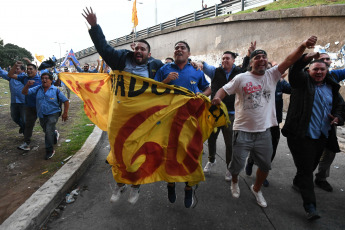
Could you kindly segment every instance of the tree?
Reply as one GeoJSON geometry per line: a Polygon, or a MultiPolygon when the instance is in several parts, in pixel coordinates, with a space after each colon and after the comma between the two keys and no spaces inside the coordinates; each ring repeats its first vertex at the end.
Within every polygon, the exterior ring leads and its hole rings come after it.
{"type": "Polygon", "coordinates": [[[23,57],[24,59],[25,57],[33,61],[34,59],[31,53],[27,50],[26,49],[10,43],[8,43],[4,45],[4,43],[2,39],[0,39],[0,66],[4,68],[8,66],[12,66],[16,61],[23,61],[23,57]]]}

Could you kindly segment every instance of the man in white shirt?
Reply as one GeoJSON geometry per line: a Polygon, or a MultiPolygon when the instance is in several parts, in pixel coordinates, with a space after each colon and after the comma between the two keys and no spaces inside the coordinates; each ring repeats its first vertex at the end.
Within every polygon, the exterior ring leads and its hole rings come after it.
{"type": "Polygon", "coordinates": [[[302,55],[306,48],[311,48],[316,44],[317,38],[312,36],[300,45],[290,54],[286,58],[281,64],[270,69],[267,69],[268,62],[267,53],[263,50],[255,50],[250,57],[250,64],[251,70],[237,76],[222,88],[218,90],[212,101],[212,104],[218,105],[227,94],[236,94],[235,107],[235,119],[233,127],[233,154],[230,166],[230,171],[232,175],[231,190],[233,197],[238,198],[240,194],[238,182],[238,174],[243,170],[248,153],[252,152],[254,160],[258,165],[258,169],[256,173],[256,181],[251,187],[251,191],[255,196],[258,204],[262,207],[267,207],[267,204],[260,190],[263,182],[266,178],[271,167],[272,146],[270,128],[277,125],[275,109],[275,93],[276,85],[284,72],[302,55]]]}

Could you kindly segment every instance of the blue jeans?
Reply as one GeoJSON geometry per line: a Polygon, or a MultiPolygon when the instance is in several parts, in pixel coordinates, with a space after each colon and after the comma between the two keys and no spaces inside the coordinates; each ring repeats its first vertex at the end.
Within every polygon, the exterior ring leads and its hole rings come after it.
{"type": "Polygon", "coordinates": [[[11,103],[10,109],[11,111],[11,117],[14,122],[19,125],[20,129],[24,132],[25,126],[25,104],[23,103],[11,103]]]}
{"type": "Polygon", "coordinates": [[[53,113],[55,114],[46,115],[45,114],[43,118],[39,118],[41,127],[45,133],[45,144],[46,154],[50,154],[54,151],[53,144],[54,146],[54,141],[57,137],[56,136],[55,129],[56,131],[56,124],[59,118],[59,113],[53,113]]]}

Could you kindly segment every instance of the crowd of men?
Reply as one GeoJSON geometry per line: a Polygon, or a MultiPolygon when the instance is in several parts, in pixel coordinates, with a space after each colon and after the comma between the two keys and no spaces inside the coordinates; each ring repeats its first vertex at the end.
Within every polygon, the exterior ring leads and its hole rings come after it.
{"type": "MultiPolygon", "coordinates": [[[[89,32],[92,40],[98,52],[113,70],[123,70],[140,76],[152,78],[163,83],[185,87],[196,94],[202,93],[207,96],[211,95],[212,103],[217,106],[222,102],[226,104],[232,125],[225,127],[220,127],[210,137],[208,141],[209,153],[209,160],[204,169],[205,173],[210,172],[216,163],[216,140],[220,131],[222,131],[226,148],[226,164],[225,181],[231,181],[230,187],[233,198],[240,198],[240,189],[238,175],[244,168],[247,175],[251,175],[254,162],[258,166],[255,183],[251,187],[251,191],[255,195],[257,203],[262,207],[267,207],[267,203],[261,191],[261,187],[270,185],[267,179],[280,137],[280,130],[279,125],[282,121],[283,93],[291,94],[291,98],[285,124],[282,130],[283,135],[287,137],[288,143],[297,171],[292,186],[301,193],[303,204],[308,220],[314,220],[320,218],[316,208],[316,200],[314,190],[313,172],[319,164],[319,171],[316,175],[315,184],[327,191],[332,191],[331,185],[326,181],[335,153],[340,151],[336,137],[336,126],[343,124],[345,114],[344,102],[338,91],[340,87],[337,82],[345,79],[345,70],[328,71],[331,62],[328,55],[316,53],[303,54],[305,50],[313,48],[317,41],[317,37],[312,36],[304,41],[279,64],[268,61],[268,55],[265,50],[256,49],[256,41],[250,44],[247,55],[244,59],[241,67],[234,65],[237,54],[230,51],[223,52],[221,67],[210,66],[206,62],[194,63],[190,61],[191,50],[189,44],[185,41],[177,41],[172,48],[173,58],[166,58],[165,64],[151,56],[149,43],[144,40],[138,40],[133,47],[133,51],[127,50],[116,50],[107,43],[101,28],[97,23],[97,19],[91,8],[85,8],[83,16],[91,26],[89,32]],[[288,74],[284,73],[289,69],[289,83],[283,79],[288,74]],[[204,72],[211,78],[211,84],[206,80],[204,72]]],[[[186,208],[191,207],[193,202],[193,182],[186,182],[184,203],[186,208]]],[[[139,199],[140,184],[132,185],[128,201],[134,203],[139,199]]],[[[111,202],[116,202],[124,191],[127,185],[119,182],[111,198],[111,202]]],[[[172,180],[167,184],[168,200],[172,203],[176,201],[175,184],[172,180]]]]}
{"type": "MultiPolygon", "coordinates": [[[[204,168],[204,173],[209,173],[216,164],[216,141],[221,130],[226,148],[226,165],[225,180],[231,182],[230,188],[233,198],[240,198],[239,174],[244,168],[247,175],[251,175],[254,164],[258,165],[254,184],[250,188],[259,206],[267,208],[267,203],[261,190],[261,186],[270,186],[267,178],[276,152],[280,137],[280,129],[279,125],[282,121],[283,100],[282,93],[291,94],[290,101],[285,123],[281,133],[286,137],[296,168],[296,174],[292,184],[293,188],[301,194],[308,221],[320,218],[316,208],[316,198],[313,183],[330,193],[333,189],[326,179],[336,153],[340,151],[336,135],[336,126],[343,125],[345,116],[345,103],[339,92],[339,82],[345,79],[345,69],[328,71],[331,63],[329,55],[325,53],[304,53],[306,49],[313,48],[318,40],[316,36],[309,37],[298,46],[279,64],[269,61],[267,51],[256,48],[256,42],[251,43],[241,66],[235,66],[236,53],[229,51],[223,52],[221,65],[217,67],[212,66],[203,61],[195,63],[190,60],[191,49],[187,41],[177,41],[172,48],[173,57],[166,58],[165,63],[152,57],[150,44],[145,40],[138,40],[131,46],[132,50],[116,50],[107,43],[101,28],[97,23],[97,18],[91,9],[86,8],[83,15],[91,27],[89,33],[98,52],[112,70],[121,70],[168,84],[184,87],[196,94],[203,94],[211,97],[212,104],[218,105],[222,102],[226,105],[231,123],[229,126],[220,127],[208,138],[209,159],[204,168]],[[288,83],[284,78],[289,68],[288,83]],[[313,173],[319,165],[315,181],[313,173]],[[205,74],[211,79],[211,83],[206,79],[205,74]]],[[[39,74],[36,64],[28,63],[26,70],[22,62],[17,62],[8,72],[0,69],[1,78],[9,80],[11,95],[11,118],[19,125],[19,132],[24,134],[24,142],[18,148],[29,152],[33,128],[38,117],[45,134],[46,159],[50,159],[55,153],[54,146],[57,142],[59,134],[55,127],[61,112],[63,122],[68,119],[69,99],[55,86],[60,86],[60,80],[54,81],[53,76],[49,71],[39,74]],[[60,106],[61,102],[65,105],[62,113],[60,106]]],[[[198,182],[186,181],[184,203],[186,208],[193,206],[193,188],[198,182]]],[[[117,202],[128,185],[118,182],[111,197],[111,202],[117,202]]],[[[129,202],[133,204],[138,201],[140,190],[140,184],[132,184],[130,188],[129,202]]],[[[168,200],[172,203],[176,202],[175,182],[170,180],[167,184],[168,200]]],[[[71,59],[78,72],[91,73],[98,72],[100,61],[94,70],[86,63],[82,69],[71,59]]],[[[70,70],[64,67],[64,73],[70,70]]]]}
{"type": "MultiPolygon", "coordinates": [[[[60,134],[56,128],[56,124],[60,116],[64,122],[68,120],[68,114],[70,93],[70,89],[59,79],[57,74],[60,73],[60,68],[51,67],[47,68],[42,68],[42,63],[39,68],[27,58],[23,58],[27,62],[27,66],[22,61],[18,61],[11,67],[6,70],[0,68],[0,76],[4,79],[9,81],[9,85],[11,96],[11,101],[10,112],[12,120],[19,126],[19,133],[24,135],[24,142],[17,148],[26,152],[32,150],[31,141],[33,131],[37,118],[39,118],[39,122],[45,134],[45,148],[46,152],[45,159],[47,160],[53,157],[55,153],[54,146],[58,141],[60,134]],[[63,86],[63,90],[66,91],[67,97],[58,89],[63,86]],[[62,103],[64,108],[62,110],[62,103]]],[[[97,59],[98,65],[96,68],[85,63],[82,69],[72,60],[77,72],[93,73],[97,73],[101,62],[97,59]]],[[[63,72],[70,72],[69,68],[65,65],[63,72]]]]}

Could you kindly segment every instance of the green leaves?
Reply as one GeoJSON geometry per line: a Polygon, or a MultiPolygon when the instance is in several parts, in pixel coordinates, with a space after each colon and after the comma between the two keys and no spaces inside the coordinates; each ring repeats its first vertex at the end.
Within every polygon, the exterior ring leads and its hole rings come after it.
{"type": "Polygon", "coordinates": [[[5,67],[11,66],[17,61],[23,61],[23,58],[28,57],[32,62],[34,59],[31,53],[27,50],[26,49],[10,43],[8,43],[4,45],[4,43],[2,39],[0,39],[0,66],[3,68],[7,68],[5,67]]]}

